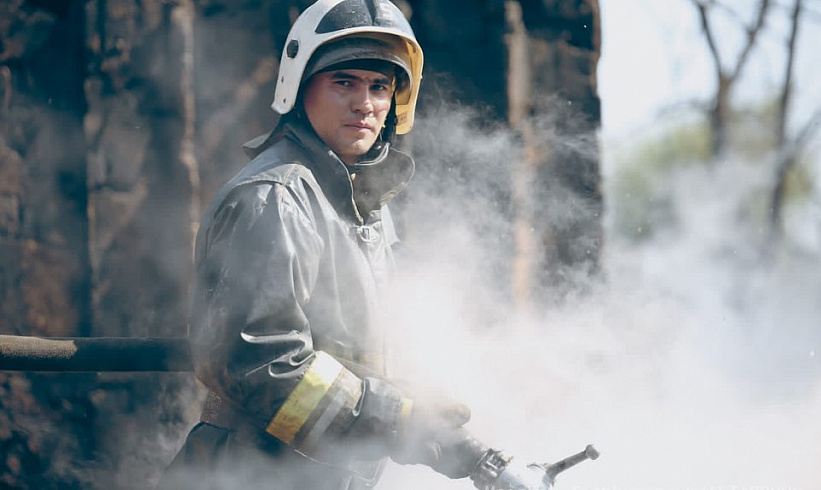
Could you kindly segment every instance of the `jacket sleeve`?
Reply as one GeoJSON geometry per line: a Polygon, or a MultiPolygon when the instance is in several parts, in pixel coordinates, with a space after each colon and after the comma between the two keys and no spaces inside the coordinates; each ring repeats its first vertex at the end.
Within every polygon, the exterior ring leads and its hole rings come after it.
{"type": "Polygon", "coordinates": [[[393,441],[402,409],[402,394],[391,385],[377,378],[359,378],[330,355],[313,349],[310,324],[304,311],[315,285],[325,244],[317,230],[311,212],[287,187],[274,183],[255,183],[236,188],[217,209],[206,236],[198,252],[197,275],[192,304],[191,337],[197,376],[211,389],[247,414],[252,424],[307,455],[316,455],[325,446],[346,442],[362,443],[373,456],[385,456],[393,441]]]}

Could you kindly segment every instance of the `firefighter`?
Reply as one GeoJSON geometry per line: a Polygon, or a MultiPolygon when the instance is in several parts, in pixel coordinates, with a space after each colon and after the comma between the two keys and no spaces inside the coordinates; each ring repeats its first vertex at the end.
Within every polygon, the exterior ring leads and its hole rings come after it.
{"type": "Polygon", "coordinates": [[[391,246],[397,239],[387,203],[408,185],[414,171],[414,160],[394,147],[395,135],[411,131],[422,73],[423,53],[402,13],[389,0],[320,0],[305,10],[293,24],[284,47],[272,107],[281,116],[274,131],[245,145],[252,161],[217,193],[201,223],[196,243],[196,270],[190,333],[197,377],[209,388],[201,418],[163,477],[161,488],[251,488],[315,490],[365,488],[375,485],[387,456],[402,464],[424,464],[452,478],[466,477],[477,459],[463,448],[471,442],[460,427],[470,418],[466,406],[439,400],[423,400],[401,390],[386,377],[383,327],[378,321],[378,291],[392,267],[391,246]]]}

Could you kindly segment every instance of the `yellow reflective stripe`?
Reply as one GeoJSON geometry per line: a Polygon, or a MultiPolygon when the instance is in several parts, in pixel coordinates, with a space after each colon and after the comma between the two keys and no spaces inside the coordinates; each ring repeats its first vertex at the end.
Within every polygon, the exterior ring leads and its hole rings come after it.
{"type": "Polygon", "coordinates": [[[413,399],[403,397],[401,401],[400,416],[401,421],[409,417],[413,407],[413,399]]]}
{"type": "MultiPolygon", "coordinates": [[[[362,394],[362,381],[349,371],[345,370],[340,375],[335,382],[331,391],[326,396],[330,397],[330,401],[323,411],[309,429],[306,434],[299,433],[300,440],[293,445],[309,457],[313,454],[323,435],[329,430],[335,430],[335,423],[339,424],[340,414],[349,415],[353,411],[355,406],[362,394]]],[[[316,417],[311,416],[312,420],[316,417]]]]}
{"type": "Polygon", "coordinates": [[[329,355],[318,351],[314,360],[302,379],[288,397],[265,429],[268,433],[290,445],[299,431],[344,369],[340,363],[329,355]]]}
{"type": "Polygon", "coordinates": [[[404,437],[405,435],[407,423],[413,408],[414,402],[412,398],[402,397],[401,402],[400,408],[399,427],[398,431],[400,437],[404,437]]]}

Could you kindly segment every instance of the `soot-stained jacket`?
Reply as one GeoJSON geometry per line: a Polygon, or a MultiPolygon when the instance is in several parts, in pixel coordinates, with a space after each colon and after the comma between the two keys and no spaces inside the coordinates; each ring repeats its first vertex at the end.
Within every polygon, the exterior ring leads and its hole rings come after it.
{"type": "Polygon", "coordinates": [[[378,290],[392,267],[391,245],[397,239],[386,203],[405,187],[413,174],[412,158],[386,145],[375,160],[349,168],[305,125],[295,119],[284,124],[254,150],[255,158],[217,193],[202,222],[197,238],[195,257],[196,274],[190,331],[196,375],[210,389],[201,424],[193,430],[172,467],[197,466],[212,471],[226,466],[223,455],[231,453],[233,471],[249,459],[261,459],[259,467],[248,469],[243,475],[260,474],[264,488],[350,488],[351,482],[372,479],[394,440],[403,400],[400,392],[384,380],[384,332],[379,321],[378,290]]]}

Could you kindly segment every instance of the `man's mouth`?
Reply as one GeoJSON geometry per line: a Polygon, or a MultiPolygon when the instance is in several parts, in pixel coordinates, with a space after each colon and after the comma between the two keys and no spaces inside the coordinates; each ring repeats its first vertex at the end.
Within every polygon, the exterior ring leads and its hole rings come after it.
{"type": "Polygon", "coordinates": [[[344,124],[346,125],[344,126],[349,127],[354,129],[363,130],[371,130],[373,129],[371,125],[367,123],[363,122],[355,122],[351,123],[344,124]]]}

